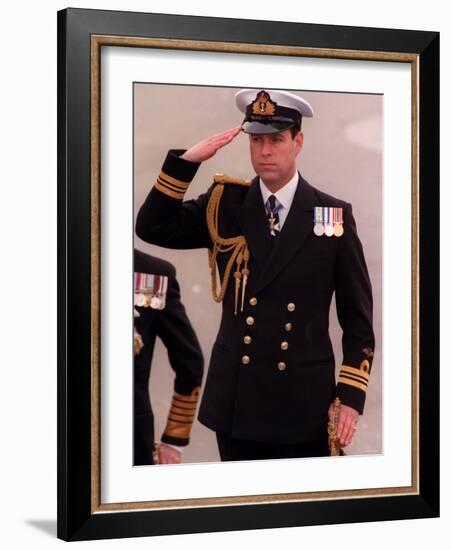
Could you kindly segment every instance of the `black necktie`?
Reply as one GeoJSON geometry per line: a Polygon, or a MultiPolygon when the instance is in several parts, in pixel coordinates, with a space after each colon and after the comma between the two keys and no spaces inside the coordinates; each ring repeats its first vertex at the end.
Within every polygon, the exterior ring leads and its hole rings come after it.
{"type": "Polygon", "coordinates": [[[277,203],[275,195],[270,195],[267,201],[267,216],[269,227],[270,233],[273,238],[276,238],[280,231],[279,218],[278,210],[280,209],[281,205],[277,203]]]}

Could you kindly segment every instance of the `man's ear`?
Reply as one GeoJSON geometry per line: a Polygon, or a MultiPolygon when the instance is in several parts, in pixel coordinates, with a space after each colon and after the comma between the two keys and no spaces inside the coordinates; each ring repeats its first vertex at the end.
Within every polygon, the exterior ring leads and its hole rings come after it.
{"type": "Polygon", "coordinates": [[[294,139],[295,143],[295,149],[296,155],[298,155],[302,149],[304,140],[304,135],[302,131],[300,131],[295,135],[294,139]]]}

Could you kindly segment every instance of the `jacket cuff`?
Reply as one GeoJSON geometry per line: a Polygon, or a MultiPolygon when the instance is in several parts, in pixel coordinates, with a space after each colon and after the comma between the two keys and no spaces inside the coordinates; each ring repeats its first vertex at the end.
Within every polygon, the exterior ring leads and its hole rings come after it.
{"type": "Polygon", "coordinates": [[[338,379],[336,394],[340,399],[343,404],[350,406],[362,414],[364,406],[374,353],[372,347],[367,347],[355,352],[346,353],[343,360],[338,379]]]}
{"type": "Polygon", "coordinates": [[[188,444],[192,425],[196,414],[196,410],[200,391],[200,387],[196,387],[189,395],[185,395],[174,392],[166,426],[160,441],[173,445],[184,446],[188,444]]]}
{"type": "Polygon", "coordinates": [[[174,149],[169,151],[165,160],[163,166],[155,184],[155,188],[167,195],[178,200],[183,200],[185,194],[201,163],[195,163],[179,157],[186,151],[182,149],[180,150],[174,149]]]}

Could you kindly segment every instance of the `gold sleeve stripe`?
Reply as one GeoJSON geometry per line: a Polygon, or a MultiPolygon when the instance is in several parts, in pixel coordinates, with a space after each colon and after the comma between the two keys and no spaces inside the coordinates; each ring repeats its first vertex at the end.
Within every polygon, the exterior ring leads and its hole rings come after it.
{"type": "Polygon", "coordinates": [[[171,184],[165,182],[159,178],[158,177],[157,181],[160,185],[175,192],[185,194],[186,190],[187,189],[182,189],[171,184]]]}
{"type": "Polygon", "coordinates": [[[354,387],[363,391],[365,393],[367,389],[366,385],[363,384],[359,382],[355,381],[351,379],[347,379],[341,376],[340,376],[338,380],[339,383],[342,383],[354,387]]]}
{"type": "Polygon", "coordinates": [[[199,386],[194,388],[190,395],[185,395],[174,392],[166,426],[164,433],[168,436],[181,439],[189,439],[192,425],[195,418],[196,411],[200,390],[199,386]]]}
{"type": "Polygon", "coordinates": [[[180,412],[173,407],[171,407],[169,414],[174,415],[176,415],[184,417],[190,417],[192,418],[195,414],[196,411],[194,410],[188,413],[186,412],[180,412]]]}
{"type": "Polygon", "coordinates": [[[197,396],[194,398],[190,399],[189,395],[183,398],[176,396],[176,393],[173,398],[173,402],[176,403],[180,403],[192,405],[196,405],[198,400],[198,396],[197,396]]]}
{"type": "MultiPolygon", "coordinates": [[[[173,421],[174,423],[178,423],[188,425],[192,425],[193,421],[180,420],[180,419],[169,416],[168,419],[169,421],[173,421]]],[[[166,432],[167,434],[167,429],[166,432]]]]}
{"type": "Polygon", "coordinates": [[[163,182],[159,179],[158,178],[157,182],[159,185],[167,189],[179,194],[184,195],[186,191],[179,188],[177,188],[169,184],[163,182]]]}
{"type": "Polygon", "coordinates": [[[168,416],[169,419],[174,421],[176,422],[187,423],[191,423],[193,422],[195,417],[193,416],[181,416],[176,414],[170,413],[168,416]]]}
{"type": "Polygon", "coordinates": [[[366,380],[369,380],[369,373],[361,369],[355,367],[351,367],[346,365],[342,365],[340,370],[342,371],[340,372],[346,372],[360,377],[366,380]]]}
{"type": "Polygon", "coordinates": [[[368,383],[365,381],[363,381],[358,377],[345,373],[341,373],[340,376],[341,377],[345,379],[353,380],[360,383],[364,386],[367,387],[368,383]]]}
{"type": "Polygon", "coordinates": [[[348,377],[361,382],[362,383],[366,385],[368,384],[368,379],[365,378],[361,376],[357,375],[353,373],[350,373],[346,371],[341,371],[340,374],[340,376],[348,377]]]}
{"type": "Polygon", "coordinates": [[[368,384],[368,378],[365,377],[355,372],[350,372],[345,370],[341,370],[340,373],[341,376],[346,376],[351,377],[355,379],[360,381],[365,384],[368,384]]]}
{"type": "Polygon", "coordinates": [[[167,182],[174,184],[174,185],[187,188],[189,186],[190,182],[185,182],[172,177],[162,171],[161,170],[159,177],[163,179],[167,182]]]}
{"type": "Polygon", "coordinates": [[[159,190],[161,192],[171,197],[179,200],[183,200],[184,196],[184,193],[181,193],[175,192],[166,187],[163,186],[157,182],[156,184],[155,182],[155,188],[159,190]]]}
{"type": "Polygon", "coordinates": [[[172,409],[169,411],[169,415],[172,416],[177,416],[182,418],[185,420],[190,419],[194,419],[196,412],[197,411],[195,411],[191,413],[182,413],[176,410],[172,409]]]}
{"type": "Polygon", "coordinates": [[[176,409],[180,410],[187,411],[195,412],[196,408],[196,406],[195,405],[191,407],[185,407],[178,405],[174,402],[173,402],[171,406],[171,410],[176,409]]]}
{"type": "Polygon", "coordinates": [[[167,424],[164,433],[168,436],[181,439],[189,439],[192,424],[191,422],[185,423],[178,421],[174,421],[168,418],[167,424]]]}
{"type": "Polygon", "coordinates": [[[191,394],[187,395],[178,393],[179,392],[174,392],[172,399],[172,404],[182,407],[188,406],[191,408],[195,409],[199,398],[200,388],[199,386],[194,388],[191,394]]]}
{"type": "Polygon", "coordinates": [[[180,192],[186,192],[188,185],[185,186],[173,184],[172,182],[168,182],[163,179],[160,175],[157,179],[157,181],[161,184],[180,192]]]}

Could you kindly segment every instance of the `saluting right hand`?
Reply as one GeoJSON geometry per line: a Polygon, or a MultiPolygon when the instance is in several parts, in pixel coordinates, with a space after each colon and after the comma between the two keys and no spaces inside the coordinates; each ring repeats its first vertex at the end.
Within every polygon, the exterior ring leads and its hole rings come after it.
{"type": "Polygon", "coordinates": [[[241,131],[241,127],[237,127],[207,138],[198,143],[186,151],[181,157],[188,161],[200,163],[213,157],[219,149],[230,143],[241,131]]]}

